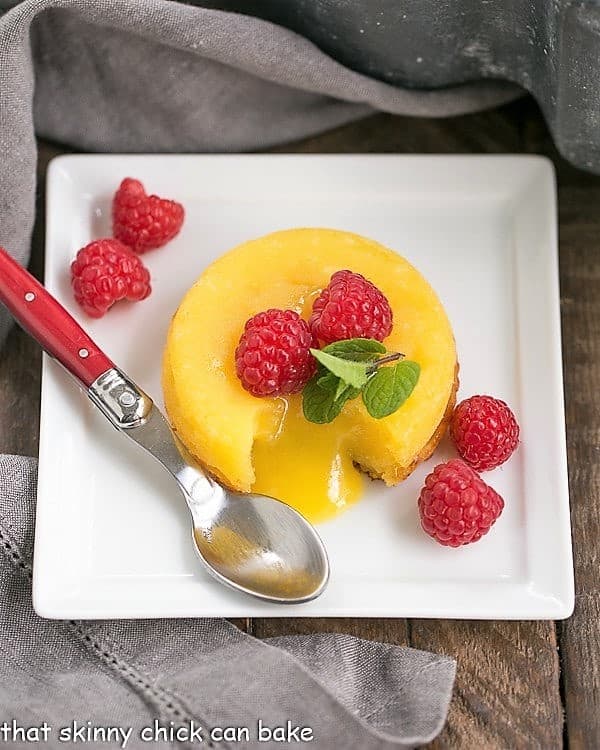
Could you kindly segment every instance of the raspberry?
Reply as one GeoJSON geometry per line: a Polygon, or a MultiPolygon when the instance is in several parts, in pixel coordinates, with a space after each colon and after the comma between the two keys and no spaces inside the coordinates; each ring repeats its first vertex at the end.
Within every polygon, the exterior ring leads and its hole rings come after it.
{"type": "Polygon", "coordinates": [[[388,301],[381,291],[371,282],[361,275],[348,270],[341,270],[333,274],[328,285],[315,300],[309,322],[310,327],[314,337],[326,344],[345,339],[358,338],[371,338],[382,342],[392,331],[393,315],[388,301]]]}
{"type": "Polygon", "coordinates": [[[78,303],[89,316],[97,318],[102,317],[114,302],[123,299],[135,301],[145,299],[151,292],[150,275],[139,257],[129,248],[116,239],[100,239],[90,243],[80,250],[71,265],[71,280],[75,298],[78,303]]]}
{"type": "Polygon", "coordinates": [[[461,402],[454,411],[450,426],[450,434],[459,454],[467,464],[479,471],[494,469],[502,464],[513,454],[519,443],[519,426],[513,413],[505,402],[489,396],[474,396],[461,402]]]}
{"type": "Polygon", "coordinates": [[[235,352],[236,372],[244,388],[255,396],[275,396],[299,392],[316,370],[316,361],[310,352],[313,341],[308,325],[297,313],[291,310],[271,309],[256,315],[248,320],[235,352]]]}
{"type": "Polygon", "coordinates": [[[426,479],[418,500],[419,511],[423,530],[442,545],[456,547],[477,541],[486,534],[501,514],[504,506],[504,501],[497,492],[483,481],[476,472],[460,459],[456,459],[436,466],[426,479]]]}
{"type": "Polygon", "coordinates": [[[139,254],[164,245],[179,233],[184,219],[184,208],[180,203],[146,194],[143,184],[137,179],[125,178],[114,195],[112,207],[113,225],[113,233],[115,237],[139,254]]]}

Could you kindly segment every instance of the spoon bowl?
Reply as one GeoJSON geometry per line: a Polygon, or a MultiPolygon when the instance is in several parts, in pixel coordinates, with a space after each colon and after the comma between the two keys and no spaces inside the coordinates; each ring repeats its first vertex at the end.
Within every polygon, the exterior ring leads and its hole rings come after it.
{"type": "Polygon", "coordinates": [[[317,598],[327,585],[329,570],[326,552],[317,533],[298,512],[287,505],[270,497],[254,494],[242,495],[217,486],[209,515],[192,509],[193,535],[196,551],[211,573],[221,581],[256,597],[282,603],[301,603],[317,598]]]}
{"type": "Polygon", "coordinates": [[[192,518],[192,536],[195,549],[210,574],[222,583],[244,593],[276,603],[301,603],[315,598],[321,594],[328,582],[329,564],[324,546],[314,527],[298,512],[286,504],[271,497],[232,491],[207,474],[173,432],[166,419],[149,397],[122,373],[114,368],[110,374],[102,375],[90,388],[90,398],[115,422],[115,415],[108,406],[118,403],[116,422],[129,425],[122,431],[149,453],[173,476],[183,494],[192,518]],[[122,393],[132,394],[130,406],[122,407],[122,393]]]}

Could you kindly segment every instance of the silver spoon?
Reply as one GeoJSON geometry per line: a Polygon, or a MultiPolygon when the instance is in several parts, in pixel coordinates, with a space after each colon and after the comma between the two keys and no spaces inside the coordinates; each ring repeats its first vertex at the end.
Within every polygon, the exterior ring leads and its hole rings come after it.
{"type": "Polygon", "coordinates": [[[83,386],[92,401],[117,429],[146,450],[174,477],[191,513],[194,548],[207,569],[217,580],[237,590],[270,602],[299,603],[314,599],[322,593],[328,583],[329,563],[322,541],[310,523],[291,507],[273,498],[255,494],[243,494],[227,489],[203,471],[177,439],[165,418],[149,396],[112,363],[57,300],[32,276],[0,248],[0,299],[24,329],[83,386]]]}

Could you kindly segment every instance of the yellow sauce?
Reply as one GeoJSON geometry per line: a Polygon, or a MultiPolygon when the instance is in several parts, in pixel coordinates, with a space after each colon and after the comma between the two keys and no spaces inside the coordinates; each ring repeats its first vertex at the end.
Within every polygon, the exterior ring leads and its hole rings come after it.
{"type": "Polygon", "coordinates": [[[335,516],[360,498],[363,488],[363,476],[353,463],[349,451],[344,447],[349,433],[347,421],[341,416],[329,425],[316,425],[307,421],[302,414],[301,397],[290,397],[280,428],[274,437],[258,437],[254,443],[253,458],[256,480],[252,487],[252,491],[278,498],[291,505],[312,522],[319,522],[335,516]]]}

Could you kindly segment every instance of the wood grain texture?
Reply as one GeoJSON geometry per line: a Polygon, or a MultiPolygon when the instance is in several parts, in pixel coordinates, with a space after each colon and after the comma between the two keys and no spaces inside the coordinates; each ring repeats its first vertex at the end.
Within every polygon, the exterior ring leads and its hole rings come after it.
{"type": "MultiPolygon", "coordinates": [[[[568,745],[578,749],[600,747],[600,601],[598,577],[600,558],[600,186],[600,179],[571,168],[555,153],[536,105],[526,98],[493,112],[445,120],[427,120],[378,115],[291,146],[275,149],[280,152],[496,153],[532,152],[548,154],[557,167],[560,207],[561,283],[569,461],[577,589],[576,614],[566,623],[530,622],[478,622],[377,619],[262,619],[236,622],[260,637],[294,633],[333,631],[451,654],[458,659],[457,683],[446,728],[431,748],[541,748],[548,750],[568,745]],[[566,729],[563,736],[563,707],[566,713],[566,729]]],[[[35,454],[37,447],[40,355],[36,345],[15,329],[0,356],[0,451],[35,454]]],[[[34,233],[32,269],[40,275],[43,241],[43,189],[39,189],[39,219],[34,233]]],[[[42,178],[48,158],[63,149],[42,143],[39,171],[42,178]]]]}
{"type": "Polygon", "coordinates": [[[331,632],[354,635],[367,639],[407,646],[410,642],[408,626],[405,620],[379,618],[364,619],[340,618],[286,618],[282,620],[274,618],[261,618],[252,620],[252,632],[256,637],[265,638],[278,636],[283,634],[290,635],[302,635],[319,632],[331,632]]]}
{"type": "Polygon", "coordinates": [[[600,747],[600,418],[600,178],[574,169],[558,156],[540,119],[529,118],[525,132],[524,149],[547,154],[555,163],[558,175],[561,300],[568,456],[575,568],[576,600],[574,616],[558,625],[568,745],[575,750],[600,747]]]}
{"type": "Polygon", "coordinates": [[[272,153],[468,153],[476,152],[497,153],[512,153],[518,151],[520,139],[519,116],[522,105],[520,100],[495,111],[441,120],[395,116],[383,114],[372,116],[346,126],[340,127],[303,141],[271,149],[272,153]]]}
{"type": "Polygon", "coordinates": [[[562,709],[559,685],[559,665],[554,626],[546,622],[495,622],[416,620],[411,622],[411,646],[455,656],[458,660],[457,679],[448,722],[443,732],[430,746],[437,749],[443,748],[541,748],[551,750],[562,747],[562,709]]]}

